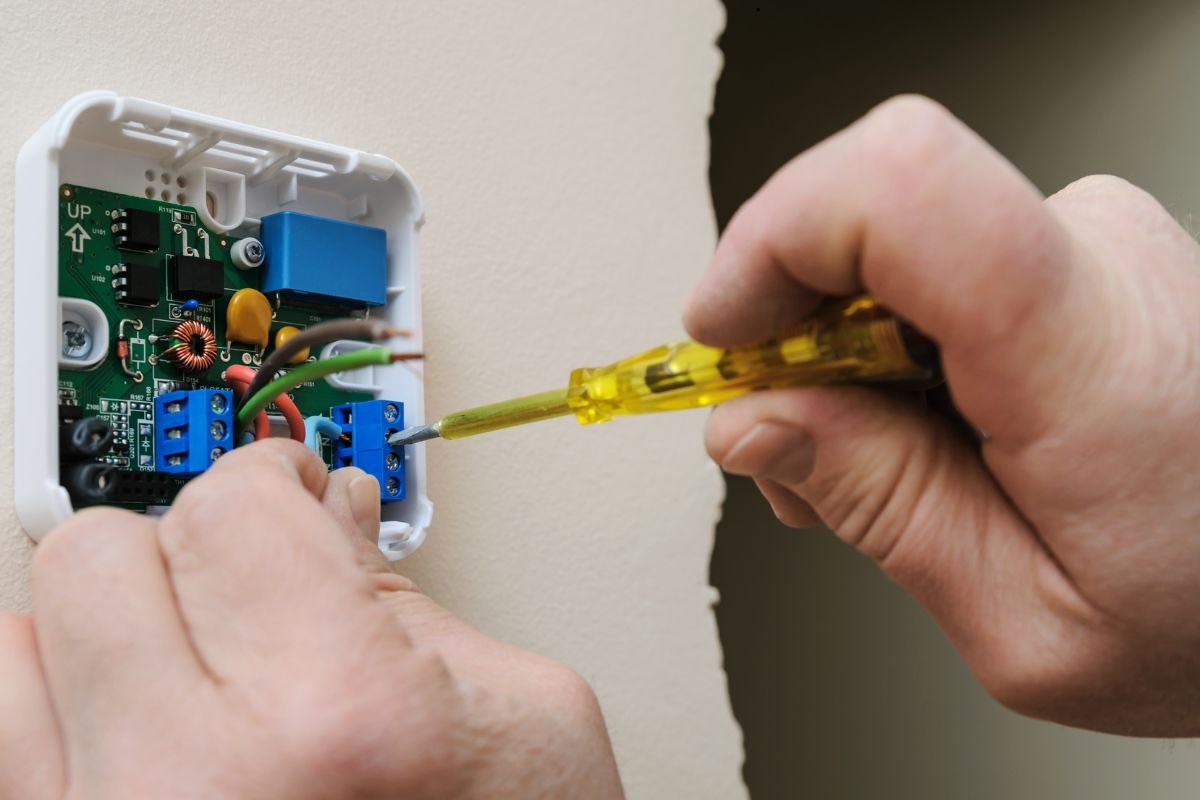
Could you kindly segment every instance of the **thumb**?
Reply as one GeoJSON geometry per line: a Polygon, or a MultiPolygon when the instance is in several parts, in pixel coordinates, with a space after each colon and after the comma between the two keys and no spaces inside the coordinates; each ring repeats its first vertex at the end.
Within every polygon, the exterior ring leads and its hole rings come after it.
{"type": "Polygon", "coordinates": [[[1086,617],[1089,608],[1034,533],[996,485],[977,453],[947,424],[917,406],[863,387],[813,387],[753,393],[721,406],[710,416],[706,443],[710,454],[727,472],[751,476],[769,489],[774,508],[810,506],[842,539],[876,561],[886,573],[929,609],[986,686],[988,670],[1011,675],[1014,660],[1040,655],[1013,652],[1014,642],[1031,641],[1027,628],[1051,606],[1061,619],[1065,608],[1086,617]],[[788,491],[796,499],[789,506],[779,494],[788,491]],[[1026,636],[1014,636],[1025,625],[1026,636]]]}
{"type": "MultiPolygon", "coordinates": [[[[727,472],[750,476],[775,489],[789,492],[812,507],[838,536],[888,568],[909,558],[918,518],[934,495],[966,495],[973,504],[994,505],[1003,500],[971,452],[951,437],[934,418],[902,401],[859,387],[819,387],[752,394],[717,408],[709,421],[706,444],[711,455],[727,472]]],[[[939,514],[923,522],[933,522],[947,510],[938,508],[939,514]]]]}
{"type": "Polygon", "coordinates": [[[331,472],[321,499],[323,506],[340,524],[352,546],[359,564],[371,575],[391,574],[391,566],[377,545],[380,528],[380,492],[377,480],[356,467],[343,467],[331,472]]]}

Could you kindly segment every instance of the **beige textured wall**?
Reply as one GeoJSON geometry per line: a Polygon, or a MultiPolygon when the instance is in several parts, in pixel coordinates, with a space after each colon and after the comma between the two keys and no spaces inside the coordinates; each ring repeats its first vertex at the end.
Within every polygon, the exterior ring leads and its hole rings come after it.
{"type": "MultiPolygon", "coordinates": [[[[716,0],[616,1],[291,3],[287,4],[96,2],[86,3],[0,2],[0,89],[7,115],[0,137],[0,186],[13,186],[12,165],[21,142],[66,99],[85,89],[104,88],[390,155],[412,171],[428,210],[422,238],[429,407],[433,413],[558,384],[575,363],[605,360],[678,334],[681,293],[710,253],[715,231],[707,194],[707,115],[721,58],[713,43],[724,20],[716,0]]],[[[430,594],[493,634],[566,660],[594,682],[608,718],[631,797],[739,798],[740,736],[729,712],[706,571],[722,484],[701,450],[701,414],[579,430],[568,421],[468,442],[432,445],[429,484],[437,511],[429,542],[405,568],[430,594]]],[[[9,444],[0,463],[0,606],[25,606],[30,548],[12,513],[9,444]]],[[[11,377],[11,291],[0,292],[0,370],[11,377]]],[[[11,226],[0,225],[0,252],[12,253],[11,226]]],[[[0,219],[12,220],[12,197],[0,191],[0,219]]],[[[0,259],[0,285],[11,286],[11,259],[0,259]]],[[[11,394],[0,394],[0,418],[11,412],[11,394]]]]}

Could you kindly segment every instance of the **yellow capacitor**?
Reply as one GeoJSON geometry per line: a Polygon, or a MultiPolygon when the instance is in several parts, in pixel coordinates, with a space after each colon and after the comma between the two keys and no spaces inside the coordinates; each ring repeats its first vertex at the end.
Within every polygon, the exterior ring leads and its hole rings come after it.
{"type": "MultiPolygon", "coordinates": [[[[301,332],[298,328],[291,326],[286,326],[281,328],[276,332],[275,339],[275,347],[278,348],[282,346],[290,339],[301,332]]],[[[303,362],[308,359],[310,352],[310,348],[304,348],[296,353],[287,363],[291,364],[295,364],[303,362]]]]}
{"type": "Polygon", "coordinates": [[[253,344],[265,349],[269,341],[269,335],[272,316],[272,305],[264,294],[253,288],[243,288],[234,293],[227,304],[225,337],[232,341],[253,344]]]}

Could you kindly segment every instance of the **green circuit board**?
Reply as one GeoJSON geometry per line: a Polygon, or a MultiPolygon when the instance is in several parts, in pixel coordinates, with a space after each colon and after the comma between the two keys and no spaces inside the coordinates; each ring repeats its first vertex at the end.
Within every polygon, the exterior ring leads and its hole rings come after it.
{"type": "MultiPolygon", "coordinates": [[[[114,432],[114,447],[104,460],[124,470],[154,472],[153,399],[159,394],[177,389],[228,388],[221,376],[226,366],[240,363],[257,369],[263,354],[257,346],[229,342],[225,337],[225,307],[233,293],[243,288],[259,288],[259,269],[240,270],[231,260],[230,249],[238,239],[207,229],[192,206],[64,184],[59,190],[59,250],[58,295],[91,301],[103,311],[109,326],[108,355],[92,369],[60,368],[58,376],[59,407],[78,409],[85,416],[99,416],[108,421],[114,432]],[[183,304],[193,298],[173,295],[169,275],[171,257],[196,255],[222,263],[225,294],[185,310],[183,304]],[[173,329],[186,319],[208,326],[215,335],[219,352],[214,364],[204,371],[186,372],[163,356],[173,329]],[[114,286],[114,266],[145,265],[157,267],[161,277],[160,298],[154,306],[119,303],[114,286]],[[159,246],[151,253],[118,248],[113,229],[114,217],[129,208],[153,212],[159,220],[159,246]],[[115,339],[121,331],[127,337],[128,354],[123,367],[115,339]],[[140,372],[140,381],[126,371],[140,372]]],[[[304,416],[328,414],[331,405],[372,399],[368,393],[342,391],[321,380],[304,384],[289,393],[304,416]]],[[[286,325],[300,328],[345,315],[337,310],[282,304],[275,297],[271,333],[286,325]]],[[[60,346],[68,346],[68,331],[64,330],[60,346]]],[[[142,508],[145,504],[127,503],[129,507],[142,508]]],[[[175,479],[177,489],[184,479],[175,479]]]]}

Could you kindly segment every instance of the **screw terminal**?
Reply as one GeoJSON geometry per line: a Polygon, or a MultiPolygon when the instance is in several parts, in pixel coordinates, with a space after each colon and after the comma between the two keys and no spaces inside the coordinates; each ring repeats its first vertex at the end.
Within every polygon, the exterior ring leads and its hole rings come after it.
{"type": "Polygon", "coordinates": [[[401,501],[406,495],[403,446],[389,444],[387,438],[390,433],[403,426],[403,404],[387,399],[340,405],[331,409],[331,417],[341,430],[341,436],[334,440],[332,467],[354,466],[375,477],[379,483],[381,503],[401,501]]]}
{"type": "Polygon", "coordinates": [[[197,389],[188,391],[173,391],[155,397],[154,423],[155,427],[155,471],[182,476],[196,475],[208,469],[213,462],[233,448],[233,407],[231,390],[197,389]]]}

